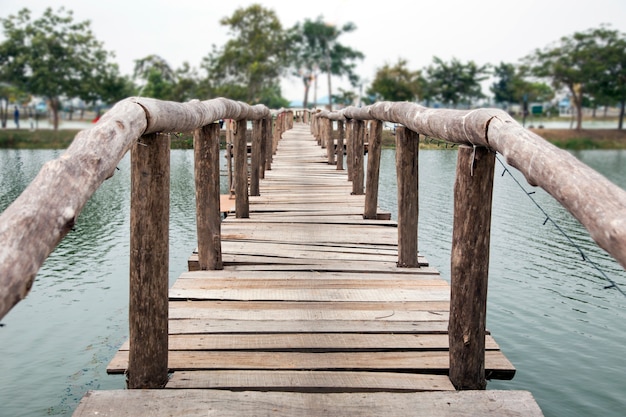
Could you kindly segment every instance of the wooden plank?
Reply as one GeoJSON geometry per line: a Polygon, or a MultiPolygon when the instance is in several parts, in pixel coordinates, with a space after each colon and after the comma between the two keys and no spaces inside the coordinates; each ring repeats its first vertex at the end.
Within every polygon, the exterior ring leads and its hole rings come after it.
{"type": "MultiPolygon", "coordinates": [[[[271,334],[239,334],[235,335],[215,334],[169,335],[169,350],[238,350],[293,351],[303,350],[310,351],[320,350],[329,351],[384,350],[444,350],[449,348],[448,336],[444,334],[374,334],[346,333],[339,335],[332,333],[305,333],[271,334]]],[[[486,350],[498,350],[499,348],[492,336],[486,336],[486,350]]],[[[118,350],[129,350],[129,344],[127,340],[118,350]]]]}
{"type": "Polygon", "coordinates": [[[431,301],[449,300],[449,289],[407,289],[403,288],[393,289],[389,288],[365,289],[356,288],[352,289],[331,289],[301,288],[297,289],[283,288],[248,288],[242,289],[234,288],[223,288],[209,291],[188,289],[170,289],[170,298],[179,299],[202,299],[225,300],[265,300],[340,301],[410,301],[418,300],[431,301]]]}
{"type": "Polygon", "coordinates": [[[306,278],[265,278],[261,279],[239,278],[212,278],[209,273],[204,275],[207,277],[179,278],[171,289],[200,289],[205,290],[226,289],[250,289],[257,288],[270,289],[274,288],[289,289],[300,289],[305,288],[322,290],[323,289],[378,289],[382,290],[399,289],[420,289],[424,290],[439,289],[449,291],[448,283],[440,279],[405,279],[387,280],[373,279],[346,279],[306,278]]]}
{"type": "Polygon", "coordinates": [[[224,310],[198,308],[194,307],[195,302],[189,302],[187,307],[172,309],[170,313],[170,319],[189,319],[222,320],[232,319],[237,320],[279,320],[285,317],[289,317],[294,320],[352,320],[357,321],[361,320],[398,321],[419,321],[423,322],[449,320],[449,311],[397,311],[390,309],[385,311],[375,310],[328,310],[321,308],[308,310],[304,309],[280,309],[274,310],[268,309],[244,310],[246,309],[224,310]]]}
{"type": "MultiPolygon", "coordinates": [[[[375,352],[276,352],[251,351],[169,351],[168,364],[170,371],[189,370],[223,370],[227,369],[278,370],[321,370],[384,371],[447,374],[449,367],[449,355],[447,351],[413,351],[375,352]]],[[[512,379],[516,369],[500,351],[485,351],[485,370],[487,378],[500,379],[512,379]]],[[[128,361],[128,351],[118,351],[107,367],[107,373],[125,373],[128,361]]]]}
{"type": "MultiPolygon", "coordinates": [[[[358,272],[362,273],[379,272],[387,272],[399,274],[404,273],[397,267],[396,263],[390,262],[362,261],[342,261],[338,260],[328,261],[321,259],[315,259],[303,260],[295,258],[286,258],[237,255],[239,256],[227,255],[223,255],[224,268],[233,271],[269,271],[273,270],[278,271],[304,271],[331,272],[358,272]]],[[[192,255],[188,260],[188,267],[190,271],[195,271],[199,269],[197,255],[192,255]]],[[[405,273],[409,275],[413,272],[407,268],[405,273]]]]}
{"type": "Polygon", "coordinates": [[[286,371],[178,371],[173,373],[165,388],[170,389],[222,389],[280,391],[316,392],[369,392],[373,391],[394,392],[450,391],[455,390],[447,376],[441,375],[375,372],[286,371]]]}
{"type": "MultiPolygon", "coordinates": [[[[200,281],[204,280],[227,279],[245,279],[250,280],[259,279],[263,280],[268,279],[278,279],[301,280],[319,279],[323,276],[318,272],[309,270],[296,271],[264,270],[254,270],[239,272],[227,269],[223,270],[203,271],[190,271],[184,272],[179,276],[178,280],[196,280],[200,281]]],[[[380,272],[374,271],[366,273],[352,272],[328,272],[323,275],[324,280],[343,280],[341,279],[367,281],[372,280],[383,281],[406,280],[439,282],[439,285],[448,286],[447,281],[441,279],[439,273],[435,268],[427,267],[420,267],[422,268],[412,269],[410,274],[405,273],[406,269],[401,270],[402,273],[388,272],[380,272]]]]}
{"type": "Polygon", "coordinates": [[[235,301],[229,300],[225,301],[179,300],[170,300],[169,307],[171,312],[177,309],[185,309],[192,305],[197,309],[218,310],[229,310],[233,311],[242,310],[246,311],[255,310],[291,310],[332,311],[336,310],[341,311],[347,310],[352,311],[376,311],[380,312],[399,311],[442,311],[447,312],[449,303],[445,301],[418,301],[396,302],[361,302],[357,301],[343,302],[317,302],[295,301],[235,301]]]}
{"type": "Polygon", "coordinates": [[[89,391],[79,404],[73,416],[80,417],[99,415],[114,415],[118,417],[135,417],[139,415],[150,415],[154,417],[168,416],[205,417],[212,414],[224,417],[235,417],[257,415],[271,415],[277,417],[312,416],[338,417],[367,415],[380,417],[417,415],[435,417],[491,416],[506,417],[539,417],[543,415],[532,395],[526,391],[475,391],[453,392],[383,393],[325,393],[257,392],[253,391],[235,392],[220,390],[115,390],[111,391],[89,391]]]}
{"type": "Polygon", "coordinates": [[[308,320],[290,320],[283,318],[283,320],[239,320],[235,319],[216,321],[209,321],[202,319],[185,319],[169,320],[169,334],[209,333],[222,333],[226,334],[255,332],[260,333],[295,333],[299,332],[316,333],[346,333],[350,332],[369,333],[447,333],[448,320],[423,322],[417,321],[389,321],[379,320],[375,321],[361,320],[342,320],[324,321],[312,319],[308,320]]]}

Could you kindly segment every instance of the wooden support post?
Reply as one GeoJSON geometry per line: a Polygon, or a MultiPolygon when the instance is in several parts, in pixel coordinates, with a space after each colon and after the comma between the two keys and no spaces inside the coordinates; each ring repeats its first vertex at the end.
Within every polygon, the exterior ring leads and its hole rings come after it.
{"type": "Polygon", "coordinates": [[[327,151],[328,165],[335,165],[335,152],[336,152],[334,143],[333,132],[333,121],[330,119],[326,119],[325,128],[326,143],[327,151]]]}
{"type": "Polygon", "coordinates": [[[264,129],[265,129],[263,145],[263,150],[265,165],[265,170],[271,170],[272,160],[272,152],[271,152],[273,132],[272,125],[273,127],[273,119],[270,117],[264,119],[264,129]]]}
{"type": "Polygon", "coordinates": [[[168,136],[159,136],[152,134],[142,137],[131,149],[130,279],[129,320],[129,338],[130,342],[127,386],[131,389],[159,388],[164,386],[168,379],[168,311],[169,237],[170,177],[170,140],[168,136]]]}
{"type": "Polygon", "coordinates": [[[236,218],[249,218],[248,182],[247,143],[246,133],[247,125],[247,121],[243,119],[237,121],[234,137],[234,162],[235,196],[236,196],[235,205],[236,218]]]}
{"type": "Polygon", "coordinates": [[[418,258],[418,190],[419,186],[418,177],[418,165],[419,135],[405,127],[397,127],[396,132],[396,159],[398,206],[398,267],[419,267],[418,258]]]}
{"type": "Polygon", "coordinates": [[[451,297],[449,327],[450,380],[458,390],[477,390],[486,388],[485,369],[485,334],[491,216],[495,154],[482,147],[459,146],[454,192],[454,217],[451,256],[451,297]]]}
{"type": "Polygon", "coordinates": [[[260,194],[259,186],[260,172],[262,168],[262,163],[261,159],[262,153],[261,149],[262,145],[262,133],[261,120],[253,120],[252,124],[253,124],[252,136],[251,151],[250,178],[250,196],[259,196],[260,194]]]}
{"type": "Polygon", "coordinates": [[[378,198],[379,178],[382,138],[382,122],[377,120],[372,120],[370,124],[367,176],[365,205],[364,216],[365,219],[377,219],[378,198]]]}
{"type": "Polygon", "coordinates": [[[346,138],[345,136],[346,144],[346,160],[347,176],[349,181],[353,181],[354,167],[354,130],[354,119],[346,120],[346,138]]]}
{"type": "Polygon", "coordinates": [[[354,170],[352,180],[352,184],[353,188],[352,193],[354,195],[363,195],[364,193],[364,149],[365,123],[361,120],[354,120],[354,127],[352,140],[354,144],[353,149],[353,158],[354,170]]]}
{"type": "Polygon", "coordinates": [[[228,184],[229,194],[232,196],[234,192],[233,161],[232,162],[233,156],[233,120],[229,119],[225,121],[226,127],[226,152],[228,177],[228,184]]]}
{"type": "Polygon", "coordinates": [[[336,170],[344,170],[343,164],[344,152],[344,136],[345,138],[344,122],[340,120],[337,123],[338,136],[336,150],[336,170]]]}
{"type": "Polygon", "coordinates": [[[223,269],[221,246],[220,182],[219,147],[219,135],[220,131],[219,124],[215,123],[197,129],[193,132],[194,142],[194,165],[197,229],[199,270],[218,270],[223,269]]]}

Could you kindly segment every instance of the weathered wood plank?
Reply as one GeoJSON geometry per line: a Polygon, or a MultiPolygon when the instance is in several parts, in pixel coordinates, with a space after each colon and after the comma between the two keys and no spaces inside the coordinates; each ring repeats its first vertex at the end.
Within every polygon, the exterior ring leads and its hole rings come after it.
{"type": "Polygon", "coordinates": [[[170,320],[169,327],[169,334],[214,333],[222,333],[226,334],[255,332],[260,333],[296,333],[300,332],[313,333],[347,333],[351,332],[368,333],[447,333],[448,320],[423,322],[419,321],[396,321],[378,320],[374,321],[362,320],[340,320],[324,321],[315,319],[303,320],[290,320],[283,318],[283,320],[241,320],[233,319],[217,321],[208,321],[204,319],[186,319],[170,320]]]}
{"type": "MultiPolygon", "coordinates": [[[[320,279],[321,277],[319,272],[309,270],[297,271],[289,271],[271,270],[267,271],[261,270],[254,270],[238,272],[227,269],[226,270],[208,271],[190,271],[184,272],[179,276],[179,280],[183,280],[192,279],[200,281],[207,279],[262,279],[287,279],[291,280],[306,279],[320,279]]],[[[431,282],[435,285],[445,286],[449,285],[446,281],[440,278],[439,273],[435,268],[427,267],[420,267],[422,268],[412,270],[410,274],[405,273],[388,272],[382,272],[372,271],[367,273],[349,272],[329,272],[323,275],[323,279],[328,280],[353,280],[366,281],[370,280],[389,281],[399,280],[424,281],[431,282]]],[[[174,286],[178,285],[175,281],[174,286]]]]}
{"type": "MultiPolygon", "coordinates": [[[[233,350],[296,351],[300,350],[313,351],[317,350],[332,351],[383,350],[443,350],[448,349],[448,337],[444,334],[376,334],[346,333],[339,335],[332,333],[290,333],[286,334],[213,334],[169,335],[169,350],[233,350]]],[[[498,350],[499,348],[492,336],[486,336],[485,346],[487,350],[498,350]]],[[[129,350],[129,345],[128,341],[121,346],[119,350],[129,350]]]]}
{"type": "Polygon", "coordinates": [[[203,299],[226,300],[264,300],[335,301],[413,301],[417,299],[427,301],[442,301],[449,300],[449,290],[431,289],[420,290],[416,289],[390,289],[386,288],[366,289],[335,289],[297,288],[293,289],[276,287],[274,288],[261,288],[235,289],[227,288],[208,290],[178,289],[171,289],[169,293],[171,298],[178,299],[203,299]]]}
{"type": "MultiPolygon", "coordinates": [[[[187,370],[235,369],[270,370],[318,370],[389,371],[404,371],[443,374],[447,375],[449,368],[449,356],[447,351],[439,351],[349,352],[275,352],[253,351],[169,351],[168,364],[170,371],[187,370]]],[[[510,379],[515,375],[514,367],[500,351],[485,351],[485,367],[488,378],[501,379],[510,379]]],[[[128,351],[118,351],[109,364],[107,373],[124,373],[128,362],[128,351]]]]}
{"type": "Polygon", "coordinates": [[[209,413],[225,417],[237,417],[249,415],[271,415],[276,417],[313,416],[339,417],[365,415],[382,417],[416,415],[435,417],[473,417],[477,416],[492,417],[539,417],[544,416],[532,396],[528,391],[484,391],[397,393],[333,393],[327,394],[276,392],[233,392],[221,390],[119,390],[115,391],[91,391],[82,399],[73,415],[75,417],[99,416],[135,417],[139,415],[164,416],[206,417],[209,413]]]}
{"type": "Polygon", "coordinates": [[[455,390],[447,376],[441,375],[378,372],[340,372],[318,371],[180,371],[173,373],[165,388],[170,389],[225,389],[248,390],[280,391],[317,392],[369,392],[373,391],[392,392],[449,391],[455,390]]]}

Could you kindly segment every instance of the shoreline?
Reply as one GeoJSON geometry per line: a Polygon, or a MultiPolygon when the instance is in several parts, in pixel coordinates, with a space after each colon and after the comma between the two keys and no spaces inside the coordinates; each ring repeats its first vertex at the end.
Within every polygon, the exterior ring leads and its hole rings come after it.
{"type": "MultiPolygon", "coordinates": [[[[572,129],[531,128],[530,131],[534,132],[559,148],[570,150],[597,149],[626,149],[626,130],[608,129],[583,129],[579,131],[572,129]]],[[[64,149],[68,147],[78,132],[84,129],[60,129],[56,131],[48,129],[41,129],[32,131],[28,129],[16,129],[6,128],[0,130],[0,148],[5,149],[64,149]]],[[[172,149],[191,149],[193,145],[193,139],[190,133],[172,137],[171,145],[172,149]]],[[[425,138],[420,141],[420,149],[452,149],[456,146],[446,146],[446,142],[431,138],[425,138]]],[[[386,148],[395,147],[395,136],[391,130],[383,130],[382,145],[386,148]]],[[[224,144],[225,136],[224,131],[221,139],[224,144]]]]}

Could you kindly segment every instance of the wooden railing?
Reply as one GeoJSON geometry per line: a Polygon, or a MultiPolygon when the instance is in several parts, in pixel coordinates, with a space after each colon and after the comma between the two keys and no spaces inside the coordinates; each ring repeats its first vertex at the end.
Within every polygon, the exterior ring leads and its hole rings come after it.
{"type": "MultiPolygon", "coordinates": [[[[234,135],[236,175],[246,179],[238,181],[236,208],[238,217],[248,217],[248,184],[246,131],[248,119],[253,121],[252,146],[255,153],[260,154],[260,149],[276,149],[269,146],[273,133],[274,142],[289,125],[291,112],[284,111],[272,113],[263,105],[252,106],[226,99],[195,101],[182,104],[143,98],[129,98],[116,104],[93,128],[80,132],[62,156],[45,164],[37,176],[26,189],[0,216],[0,318],[28,294],[39,268],[63,237],[70,231],[86,202],[106,179],[112,176],[119,162],[130,149],[131,154],[130,283],[129,318],[130,350],[128,386],[132,388],[158,387],[167,381],[168,289],[169,254],[170,142],[168,132],[193,132],[194,140],[198,243],[200,268],[221,269],[219,162],[219,125],[214,122],[223,119],[234,119],[238,125],[234,135]]],[[[258,157],[253,159],[252,178],[257,178],[268,165],[258,157]]]]}
{"type": "Polygon", "coordinates": [[[450,379],[457,389],[484,389],[486,385],[484,366],[486,302],[488,275],[490,231],[495,153],[503,155],[507,163],[520,171],[531,185],[540,186],[557,200],[585,227],[596,242],[626,268],[626,192],[568,153],[552,145],[539,136],[525,129],[506,113],[497,109],[455,110],[436,110],[409,103],[380,102],[363,108],[350,107],[336,112],[321,111],[313,116],[312,131],[328,149],[328,162],[342,168],[344,125],[347,139],[347,165],[355,193],[363,193],[363,121],[371,121],[368,164],[365,217],[370,218],[377,199],[377,173],[369,172],[379,168],[380,123],[389,122],[402,124],[396,131],[396,163],[398,187],[398,267],[417,267],[418,169],[418,136],[424,135],[459,144],[454,195],[454,211],[451,256],[451,298],[449,328],[450,360],[450,379]],[[331,120],[336,122],[338,133],[332,134],[331,120]],[[339,136],[334,149],[334,136],[339,136]]]}

